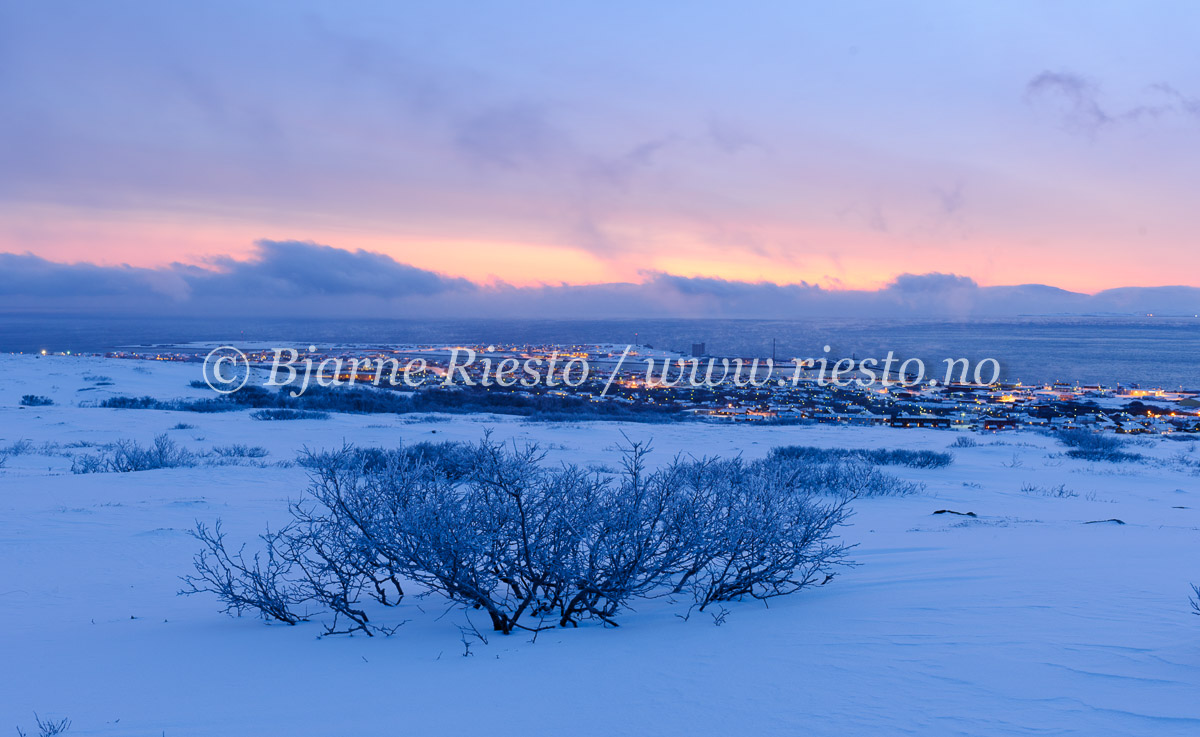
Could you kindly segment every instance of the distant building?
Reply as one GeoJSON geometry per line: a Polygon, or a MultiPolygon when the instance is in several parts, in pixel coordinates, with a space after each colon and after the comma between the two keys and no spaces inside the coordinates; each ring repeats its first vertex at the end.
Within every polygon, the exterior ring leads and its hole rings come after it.
{"type": "Polygon", "coordinates": [[[897,415],[891,419],[891,426],[895,427],[910,428],[914,427],[919,428],[929,428],[950,429],[952,420],[948,417],[925,415],[897,415]]]}
{"type": "Polygon", "coordinates": [[[706,355],[706,343],[701,342],[691,344],[691,357],[698,358],[706,355]]]}

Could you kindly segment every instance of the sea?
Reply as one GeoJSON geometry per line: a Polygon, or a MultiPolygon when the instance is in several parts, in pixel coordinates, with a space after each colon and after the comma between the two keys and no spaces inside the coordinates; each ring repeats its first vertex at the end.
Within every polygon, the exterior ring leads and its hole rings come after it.
{"type": "Polygon", "coordinates": [[[240,344],[331,347],[348,345],[391,346],[454,344],[481,345],[533,345],[628,344],[691,353],[693,345],[703,343],[705,355],[789,360],[794,357],[875,358],[882,361],[890,351],[896,359],[918,358],[937,369],[928,375],[940,375],[947,359],[967,358],[973,365],[992,358],[1000,365],[1002,380],[1030,383],[1066,382],[1171,389],[1200,389],[1200,319],[1189,317],[1046,316],[964,321],[893,319],[797,319],[779,320],[703,319],[541,320],[517,319],[434,320],[426,319],[311,319],[98,317],[85,315],[0,315],[0,352],[100,353],[119,350],[145,350],[188,343],[240,344]]]}

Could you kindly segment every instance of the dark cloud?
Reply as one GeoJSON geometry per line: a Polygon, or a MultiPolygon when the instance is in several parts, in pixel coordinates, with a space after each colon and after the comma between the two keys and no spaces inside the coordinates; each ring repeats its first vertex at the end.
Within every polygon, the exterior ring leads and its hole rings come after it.
{"type": "Polygon", "coordinates": [[[1091,132],[1114,121],[1113,117],[1101,107],[1098,101],[1099,92],[1096,83],[1075,73],[1043,71],[1028,82],[1026,86],[1026,96],[1030,99],[1048,99],[1060,105],[1066,122],[1070,125],[1091,132]]]}
{"type": "Polygon", "coordinates": [[[0,253],[0,298],[38,298],[48,303],[78,297],[102,297],[118,299],[122,297],[140,295],[150,292],[166,296],[177,296],[187,288],[172,270],[156,271],[123,266],[107,267],[84,263],[78,264],[63,264],[49,261],[29,253],[24,254],[0,253]]]}
{"type": "Polygon", "coordinates": [[[1168,85],[1162,84],[1151,85],[1148,89],[1160,98],[1165,96],[1167,100],[1122,107],[1102,104],[1100,86],[1092,80],[1076,73],[1044,71],[1031,79],[1026,86],[1026,99],[1034,102],[1045,101],[1057,106],[1067,128],[1091,135],[1108,126],[1179,113],[1197,114],[1200,109],[1196,100],[1190,100],[1168,85]]]}
{"type": "Polygon", "coordinates": [[[210,315],[252,315],[260,317],[289,317],[622,318],[685,317],[769,318],[828,317],[929,317],[957,319],[1043,314],[1200,314],[1200,287],[1121,288],[1087,295],[1038,284],[986,287],[965,276],[941,273],[901,274],[879,291],[830,289],[812,283],[782,284],[647,272],[642,283],[516,287],[505,284],[480,285],[403,264],[383,254],[338,249],[308,242],[263,240],[252,259],[222,258],[205,267],[177,264],[161,269],[55,263],[30,254],[0,254],[0,312],[67,312],[88,310],[97,314],[210,315]]]}
{"type": "Polygon", "coordinates": [[[887,286],[885,290],[903,293],[944,293],[951,290],[973,290],[978,289],[977,283],[969,277],[935,272],[920,275],[904,273],[898,276],[887,286]]]}
{"type": "Polygon", "coordinates": [[[945,189],[938,187],[934,187],[934,193],[937,199],[941,213],[948,218],[953,217],[959,214],[965,205],[964,185],[960,182],[956,182],[952,187],[945,189]]]}
{"type": "Polygon", "coordinates": [[[1150,86],[1150,90],[1155,93],[1166,97],[1174,108],[1187,115],[1200,118],[1200,98],[1190,97],[1182,93],[1169,84],[1159,83],[1150,86]]]}
{"type": "Polygon", "coordinates": [[[640,142],[621,155],[609,157],[594,157],[582,168],[582,176],[588,181],[624,188],[638,171],[649,168],[662,151],[680,140],[677,136],[669,135],[640,142]]]}
{"type": "Polygon", "coordinates": [[[672,289],[682,295],[693,295],[731,299],[743,298],[750,295],[795,296],[802,292],[821,291],[821,287],[804,283],[792,285],[781,285],[769,282],[760,282],[754,283],[706,277],[685,277],[655,272],[647,283],[651,287],[660,287],[672,289]]]}
{"type": "Polygon", "coordinates": [[[320,304],[333,297],[353,304],[367,298],[388,300],[406,297],[431,297],[445,294],[471,292],[477,287],[465,279],[447,277],[395,261],[386,255],[364,251],[348,251],[306,242],[261,240],[255,257],[241,261],[226,257],[213,260],[210,269],[180,264],[158,269],[51,262],[31,254],[0,254],[0,308],[59,311],[73,306],[104,309],[114,312],[138,311],[157,304],[168,310],[205,310],[238,311],[241,306],[275,302],[280,312],[297,308],[303,313],[306,301],[320,304]]]}
{"type": "Polygon", "coordinates": [[[398,262],[386,255],[361,250],[349,251],[308,242],[259,240],[256,244],[259,250],[256,258],[245,261],[223,258],[213,263],[220,270],[213,272],[192,273],[191,282],[199,295],[251,292],[283,297],[328,296],[367,296],[387,298],[409,295],[429,296],[451,291],[471,290],[475,286],[465,279],[448,277],[398,262]]]}

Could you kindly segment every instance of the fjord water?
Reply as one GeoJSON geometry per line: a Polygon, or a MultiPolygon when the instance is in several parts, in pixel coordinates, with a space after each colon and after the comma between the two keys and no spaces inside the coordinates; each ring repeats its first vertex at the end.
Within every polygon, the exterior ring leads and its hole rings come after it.
{"type": "Polygon", "coordinates": [[[193,342],[276,344],[285,346],[362,344],[383,347],[404,344],[531,344],[630,343],[688,352],[693,343],[705,343],[708,354],[720,356],[771,357],[784,360],[794,357],[821,357],[827,344],[830,357],[882,358],[891,350],[897,358],[921,357],[937,377],[944,373],[944,358],[969,358],[973,364],[988,357],[1000,362],[1003,379],[1030,382],[1060,381],[1200,389],[1200,319],[1188,317],[1035,317],[969,321],[826,319],[764,320],[700,319],[595,320],[509,320],[347,319],[175,318],[0,315],[0,352],[101,352],[120,348],[162,346],[193,342]]]}

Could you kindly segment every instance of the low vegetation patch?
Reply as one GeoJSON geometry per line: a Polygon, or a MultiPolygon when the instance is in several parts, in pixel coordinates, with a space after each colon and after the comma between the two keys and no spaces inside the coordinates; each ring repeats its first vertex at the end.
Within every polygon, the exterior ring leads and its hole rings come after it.
{"type": "Polygon", "coordinates": [[[88,454],[75,457],[72,463],[72,472],[77,474],[96,473],[120,473],[135,472],[168,468],[191,467],[198,465],[197,455],[178,445],[164,433],[155,438],[150,446],[142,446],[131,440],[120,440],[95,454],[88,454]]]}
{"type": "MultiPolygon", "coordinates": [[[[261,460],[270,454],[264,447],[239,444],[216,446],[207,451],[193,451],[179,445],[164,433],[156,437],[149,446],[143,446],[132,440],[121,440],[101,447],[96,453],[72,456],[72,472],[77,474],[98,473],[125,473],[174,468],[189,468],[203,466],[248,465],[262,467],[268,465],[261,460]]],[[[291,462],[280,462],[272,465],[281,466],[291,466],[291,462]]]]}
{"type": "Polygon", "coordinates": [[[30,454],[35,452],[35,446],[33,442],[27,439],[20,439],[3,448],[0,448],[0,456],[20,456],[30,454]]]}
{"type": "Polygon", "coordinates": [[[269,421],[314,420],[325,420],[329,418],[328,414],[324,412],[305,410],[283,409],[265,409],[252,412],[250,416],[253,420],[269,421]]]}
{"type": "Polygon", "coordinates": [[[27,394],[22,396],[19,405],[27,407],[36,407],[51,406],[55,403],[51,398],[39,395],[27,394]]]}
{"type": "Polygon", "coordinates": [[[1081,430],[1068,430],[1057,433],[1057,439],[1070,449],[1065,453],[1068,457],[1091,461],[1101,461],[1118,463],[1140,461],[1145,458],[1141,454],[1124,451],[1127,441],[1115,435],[1081,430]]]}
{"type": "Polygon", "coordinates": [[[265,457],[270,454],[266,449],[260,446],[247,446],[243,444],[234,444],[226,446],[214,446],[212,451],[215,456],[222,458],[237,458],[260,459],[265,457]]]}
{"type": "MultiPolygon", "coordinates": [[[[401,392],[371,387],[310,387],[299,397],[290,396],[291,387],[286,386],[277,391],[255,386],[248,386],[231,394],[209,398],[160,400],[150,396],[139,397],[117,396],[100,401],[99,407],[117,409],[147,409],[209,413],[253,409],[372,414],[450,413],[454,414],[485,413],[516,415],[539,421],[615,420],[633,422],[669,422],[690,419],[682,409],[673,405],[627,404],[616,402],[596,402],[580,397],[493,390],[481,387],[461,387],[450,390],[433,389],[414,392],[401,392]]],[[[204,382],[195,382],[202,389],[204,382]]]]}

